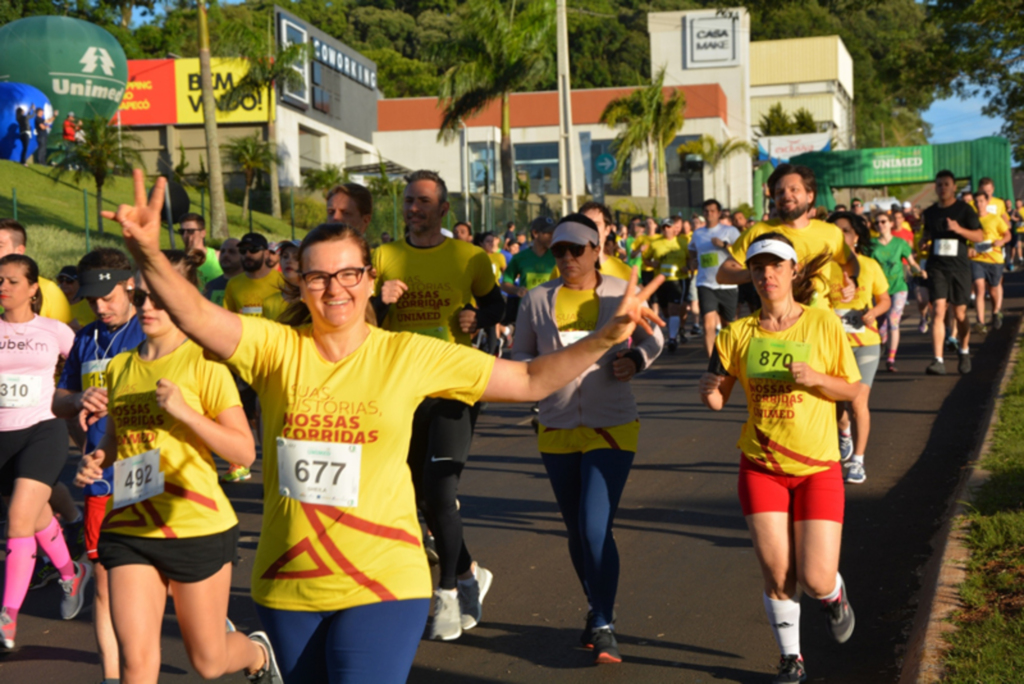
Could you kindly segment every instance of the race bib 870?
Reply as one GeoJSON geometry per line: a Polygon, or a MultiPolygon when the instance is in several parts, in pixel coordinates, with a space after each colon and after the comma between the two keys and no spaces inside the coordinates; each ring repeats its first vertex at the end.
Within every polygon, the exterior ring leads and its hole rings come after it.
{"type": "Polygon", "coordinates": [[[751,339],[747,357],[747,378],[772,379],[793,382],[793,376],[787,366],[796,362],[807,362],[810,355],[810,344],[803,342],[757,337],[751,339]]]}

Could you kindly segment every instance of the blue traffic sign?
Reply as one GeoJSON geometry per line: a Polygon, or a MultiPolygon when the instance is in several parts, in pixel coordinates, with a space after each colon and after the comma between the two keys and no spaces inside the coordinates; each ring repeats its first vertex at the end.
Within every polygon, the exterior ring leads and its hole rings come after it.
{"type": "Polygon", "coordinates": [[[617,167],[617,161],[613,155],[606,153],[604,153],[597,156],[594,163],[597,171],[602,174],[609,174],[614,172],[617,167]]]}

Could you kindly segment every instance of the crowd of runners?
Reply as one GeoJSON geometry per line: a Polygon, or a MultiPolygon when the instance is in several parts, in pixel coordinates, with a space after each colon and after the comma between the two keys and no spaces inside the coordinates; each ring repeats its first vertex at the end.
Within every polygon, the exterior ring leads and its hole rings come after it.
{"type": "Polygon", "coordinates": [[[999,199],[990,178],[958,196],[955,177],[943,170],[935,178],[936,203],[922,211],[909,203],[868,211],[858,198],[831,213],[814,207],[818,188],[809,168],[782,164],[768,181],[773,211],[756,221],[709,198],[698,216],[616,222],[609,208],[591,200],[566,217],[536,217],[525,231],[477,232],[465,221],[443,229],[450,208],[444,179],[429,170],[409,174],[404,196],[405,234],[367,243],[374,202],[366,187],[348,182],[327,194],[325,220],[301,241],[272,243],[255,232],[208,247],[203,215],[188,214],[178,224],[185,250],[160,249],[163,179],[148,200],[141,171],[134,172],[135,202],[104,215],[121,225],[126,249],[95,248],[51,281],[41,276],[24,226],[0,219],[0,489],[6,509],[6,555],[0,623],[0,651],[16,649],[18,615],[28,591],[58,581],[63,620],[75,619],[89,596],[104,682],[156,682],[160,671],[160,633],[170,595],[190,663],[204,679],[240,671],[255,682],[404,682],[422,638],[451,641],[479,624],[495,572],[476,563],[464,537],[458,493],[480,407],[488,401],[532,404],[538,449],[567,532],[569,559],[589,609],[580,639],[598,664],[622,662],[615,631],[619,562],[612,526],[638,445],[641,416],[629,382],[682,343],[701,344],[710,361],[697,390],[708,409],[721,411],[738,382],[746,396],[748,416],[738,436],[740,502],[764,578],[763,605],[780,650],[778,684],[807,679],[800,643],[800,592],[820,601],[828,628],[838,643],[851,639],[856,621],[839,567],[846,485],[865,482],[872,381],[880,366],[896,374],[901,320],[909,299],[917,301],[921,334],[930,333],[935,356],[926,373],[946,374],[946,350],[956,353],[958,372],[970,373],[971,302],[977,333],[1003,325],[1002,276],[1024,260],[1022,202],[999,199]],[[258,454],[262,460],[263,514],[250,591],[264,630],[245,635],[235,630],[227,610],[240,527],[224,487],[249,478],[258,454]],[[82,508],[59,478],[69,455],[69,440],[82,450],[73,485],[82,488],[82,508]]]}

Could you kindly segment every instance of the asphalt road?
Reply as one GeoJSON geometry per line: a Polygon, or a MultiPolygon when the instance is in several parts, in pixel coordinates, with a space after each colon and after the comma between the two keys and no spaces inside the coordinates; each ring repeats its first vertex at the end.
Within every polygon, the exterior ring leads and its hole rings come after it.
{"type": "MultiPolygon", "coordinates": [[[[527,406],[491,406],[481,417],[460,496],[468,544],[473,556],[496,574],[480,626],[453,643],[422,642],[410,680],[417,683],[520,682],[768,682],[779,657],[762,608],[760,575],[734,491],[739,457],[735,444],[745,413],[740,395],[721,413],[713,414],[702,407],[694,386],[707,361],[695,341],[664,357],[634,383],[642,418],[640,448],[617,515],[616,536],[621,558],[617,632],[625,662],[618,666],[593,667],[590,654],[576,646],[587,608],[569,562],[563,528],[538,455],[527,406]]],[[[1007,325],[972,344],[975,370],[968,376],[927,377],[922,373],[931,356],[927,338],[916,333],[916,308],[909,305],[897,375],[880,372],[872,395],[873,431],[867,455],[868,482],[848,489],[841,569],[857,616],[856,634],[845,646],[832,643],[817,605],[804,599],[801,638],[811,682],[894,682],[915,606],[919,569],[931,553],[930,542],[973,445],[998,370],[1009,349],[1024,297],[1024,278],[1010,275],[1007,325]]],[[[30,594],[19,619],[19,651],[0,660],[0,683],[95,683],[102,679],[93,643],[90,610],[69,623],[58,620],[59,589],[55,584],[30,594]]],[[[228,488],[242,525],[241,561],[235,570],[230,615],[244,632],[259,628],[247,591],[262,505],[258,469],[252,481],[228,488]]],[[[190,670],[170,604],[164,627],[162,683],[202,681],[190,670]]]]}

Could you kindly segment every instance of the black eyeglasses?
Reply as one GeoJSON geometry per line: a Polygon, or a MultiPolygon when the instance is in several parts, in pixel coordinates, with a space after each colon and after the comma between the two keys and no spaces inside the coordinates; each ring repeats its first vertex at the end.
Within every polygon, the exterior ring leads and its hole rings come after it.
{"type": "Polygon", "coordinates": [[[149,297],[149,292],[136,288],[132,290],[132,303],[137,308],[142,308],[149,297]]]}
{"type": "Polygon", "coordinates": [[[205,229],[179,229],[176,231],[179,236],[189,236],[194,233],[202,232],[205,229]]]}
{"type": "Polygon", "coordinates": [[[571,254],[574,258],[580,258],[584,253],[586,249],[586,245],[559,243],[550,248],[553,255],[556,259],[563,259],[567,253],[571,254]]]}
{"type": "Polygon", "coordinates": [[[57,278],[57,282],[60,284],[70,284],[78,281],[73,277],[64,275],[57,278]]]}
{"type": "Polygon", "coordinates": [[[237,251],[241,254],[256,254],[264,251],[266,249],[252,246],[239,246],[237,251]]]}
{"type": "Polygon", "coordinates": [[[326,289],[331,280],[336,279],[342,287],[351,287],[359,284],[365,273],[372,267],[368,266],[359,268],[345,268],[333,273],[328,273],[320,271],[315,271],[302,273],[301,276],[307,287],[310,291],[321,291],[326,289]]]}

